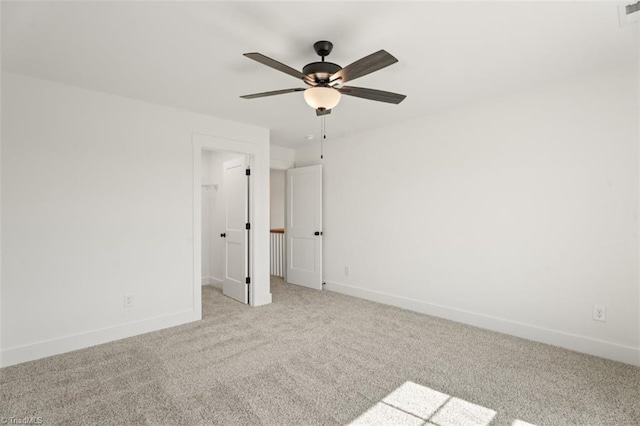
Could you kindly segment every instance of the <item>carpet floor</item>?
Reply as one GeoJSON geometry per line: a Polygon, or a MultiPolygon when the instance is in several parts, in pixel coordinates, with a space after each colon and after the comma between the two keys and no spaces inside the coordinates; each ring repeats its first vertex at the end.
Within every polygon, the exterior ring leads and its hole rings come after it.
{"type": "Polygon", "coordinates": [[[225,297],[215,287],[203,287],[203,320],[193,323],[6,368],[0,370],[0,419],[41,419],[43,424],[158,425],[307,425],[378,424],[477,425],[640,425],[640,368],[619,363],[335,293],[305,289],[272,278],[273,304],[252,309],[225,297]]]}

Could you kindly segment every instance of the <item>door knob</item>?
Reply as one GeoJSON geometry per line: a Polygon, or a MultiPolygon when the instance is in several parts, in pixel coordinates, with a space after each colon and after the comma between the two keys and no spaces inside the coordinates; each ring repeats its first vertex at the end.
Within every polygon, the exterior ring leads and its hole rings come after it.
{"type": "Polygon", "coordinates": [[[226,238],[226,233],[222,233],[221,232],[220,237],[225,238],[226,238]]]}
{"type": "Polygon", "coordinates": [[[318,231],[317,231],[315,232],[314,233],[315,236],[323,235],[323,233],[318,231]]]}

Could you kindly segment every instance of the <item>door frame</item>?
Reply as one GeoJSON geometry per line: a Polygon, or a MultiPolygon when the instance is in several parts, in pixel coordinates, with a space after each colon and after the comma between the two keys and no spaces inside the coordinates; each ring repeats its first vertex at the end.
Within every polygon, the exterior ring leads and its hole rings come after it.
{"type": "MultiPolygon", "coordinates": [[[[288,169],[285,175],[285,237],[286,257],[285,271],[286,282],[317,290],[322,290],[324,277],[323,254],[324,247],[323,240],[323,188],[323,168],[321,163],[311,165],[288,169]],[[317,263],[319,263],[317,272],[319,275],[319,283],[314,279],[310,286],[309,283],[293,282],[293,272],[289,263],[292,259],[293,249],[291,242],[293,237],[293,233],[290,228],[290,223],[293,207],[291,193],[291,179],[294,174],[301,174],[304,173],[311,173],[320,178],[314,183],[319,185],[319,191],[314,194],[316,202],[319,202],[319,209],[315,211],[315,219],[320,223],[315,223],[313,229],[309,231],[311,237],[311,232],[315,232],[314,245],[317,263]]],[[[315,189],[318,189],[316,185],[315,189]]]]}
{"type": "Polygon", "coordinates": [[[249,268],[251,275],[249,306],[258,306],[271,303],[270,282],[269,209],[269,144],[260,145],[238,140],[194,133],[192,137],[193,151],[193,295],[194,310],[201,317],[202,260],[201,243],[202,239],[201,228],[202,213],[201,182],[202,177],[201,162],[201,154],[203,150],[230,152],[248,156],[251,173],[250,177],[251,183],[249,215],[251,226],[249,234],[249,268]]]}

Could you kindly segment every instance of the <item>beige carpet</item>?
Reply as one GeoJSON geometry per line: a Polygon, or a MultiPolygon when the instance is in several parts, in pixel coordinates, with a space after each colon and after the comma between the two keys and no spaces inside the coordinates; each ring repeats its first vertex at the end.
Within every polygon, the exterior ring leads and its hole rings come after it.
{"type": "Polygon", "coordinates": [[[349,424],[469,424],[640,425],[640,368],[634,367],[334,293],[309,290],[272,279],[273,305],[256,308],[242,306],[209,286],[203,289],[204,317],[202,321],[0,370],[0,418],[40,417],[46,424],[158,424],[219,424],[230,425],[349,424]]]}

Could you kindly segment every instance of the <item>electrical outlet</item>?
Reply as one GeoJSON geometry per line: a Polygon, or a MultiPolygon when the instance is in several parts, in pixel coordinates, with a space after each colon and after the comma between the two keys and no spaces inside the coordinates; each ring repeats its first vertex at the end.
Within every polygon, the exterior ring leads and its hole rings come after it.
{"type": "Polygon", "coordinates": [[[606,310],[605,306],[601,305],[594,305],[593,308],[593,320],[606,322],[606,310]]]}
{"type": "Polygon", "coordinates": [[[124,295],[124,307],[127,308],[132,307],[134,304],[134,294],[131,294],[129,293],[124,295]]]}
{"type": "Polygon", "coordinates": [[[350,268],[349,266],[345,266],[345,269],[344,270],[345,276],[349,276],[350,274],[350,268]]]}

